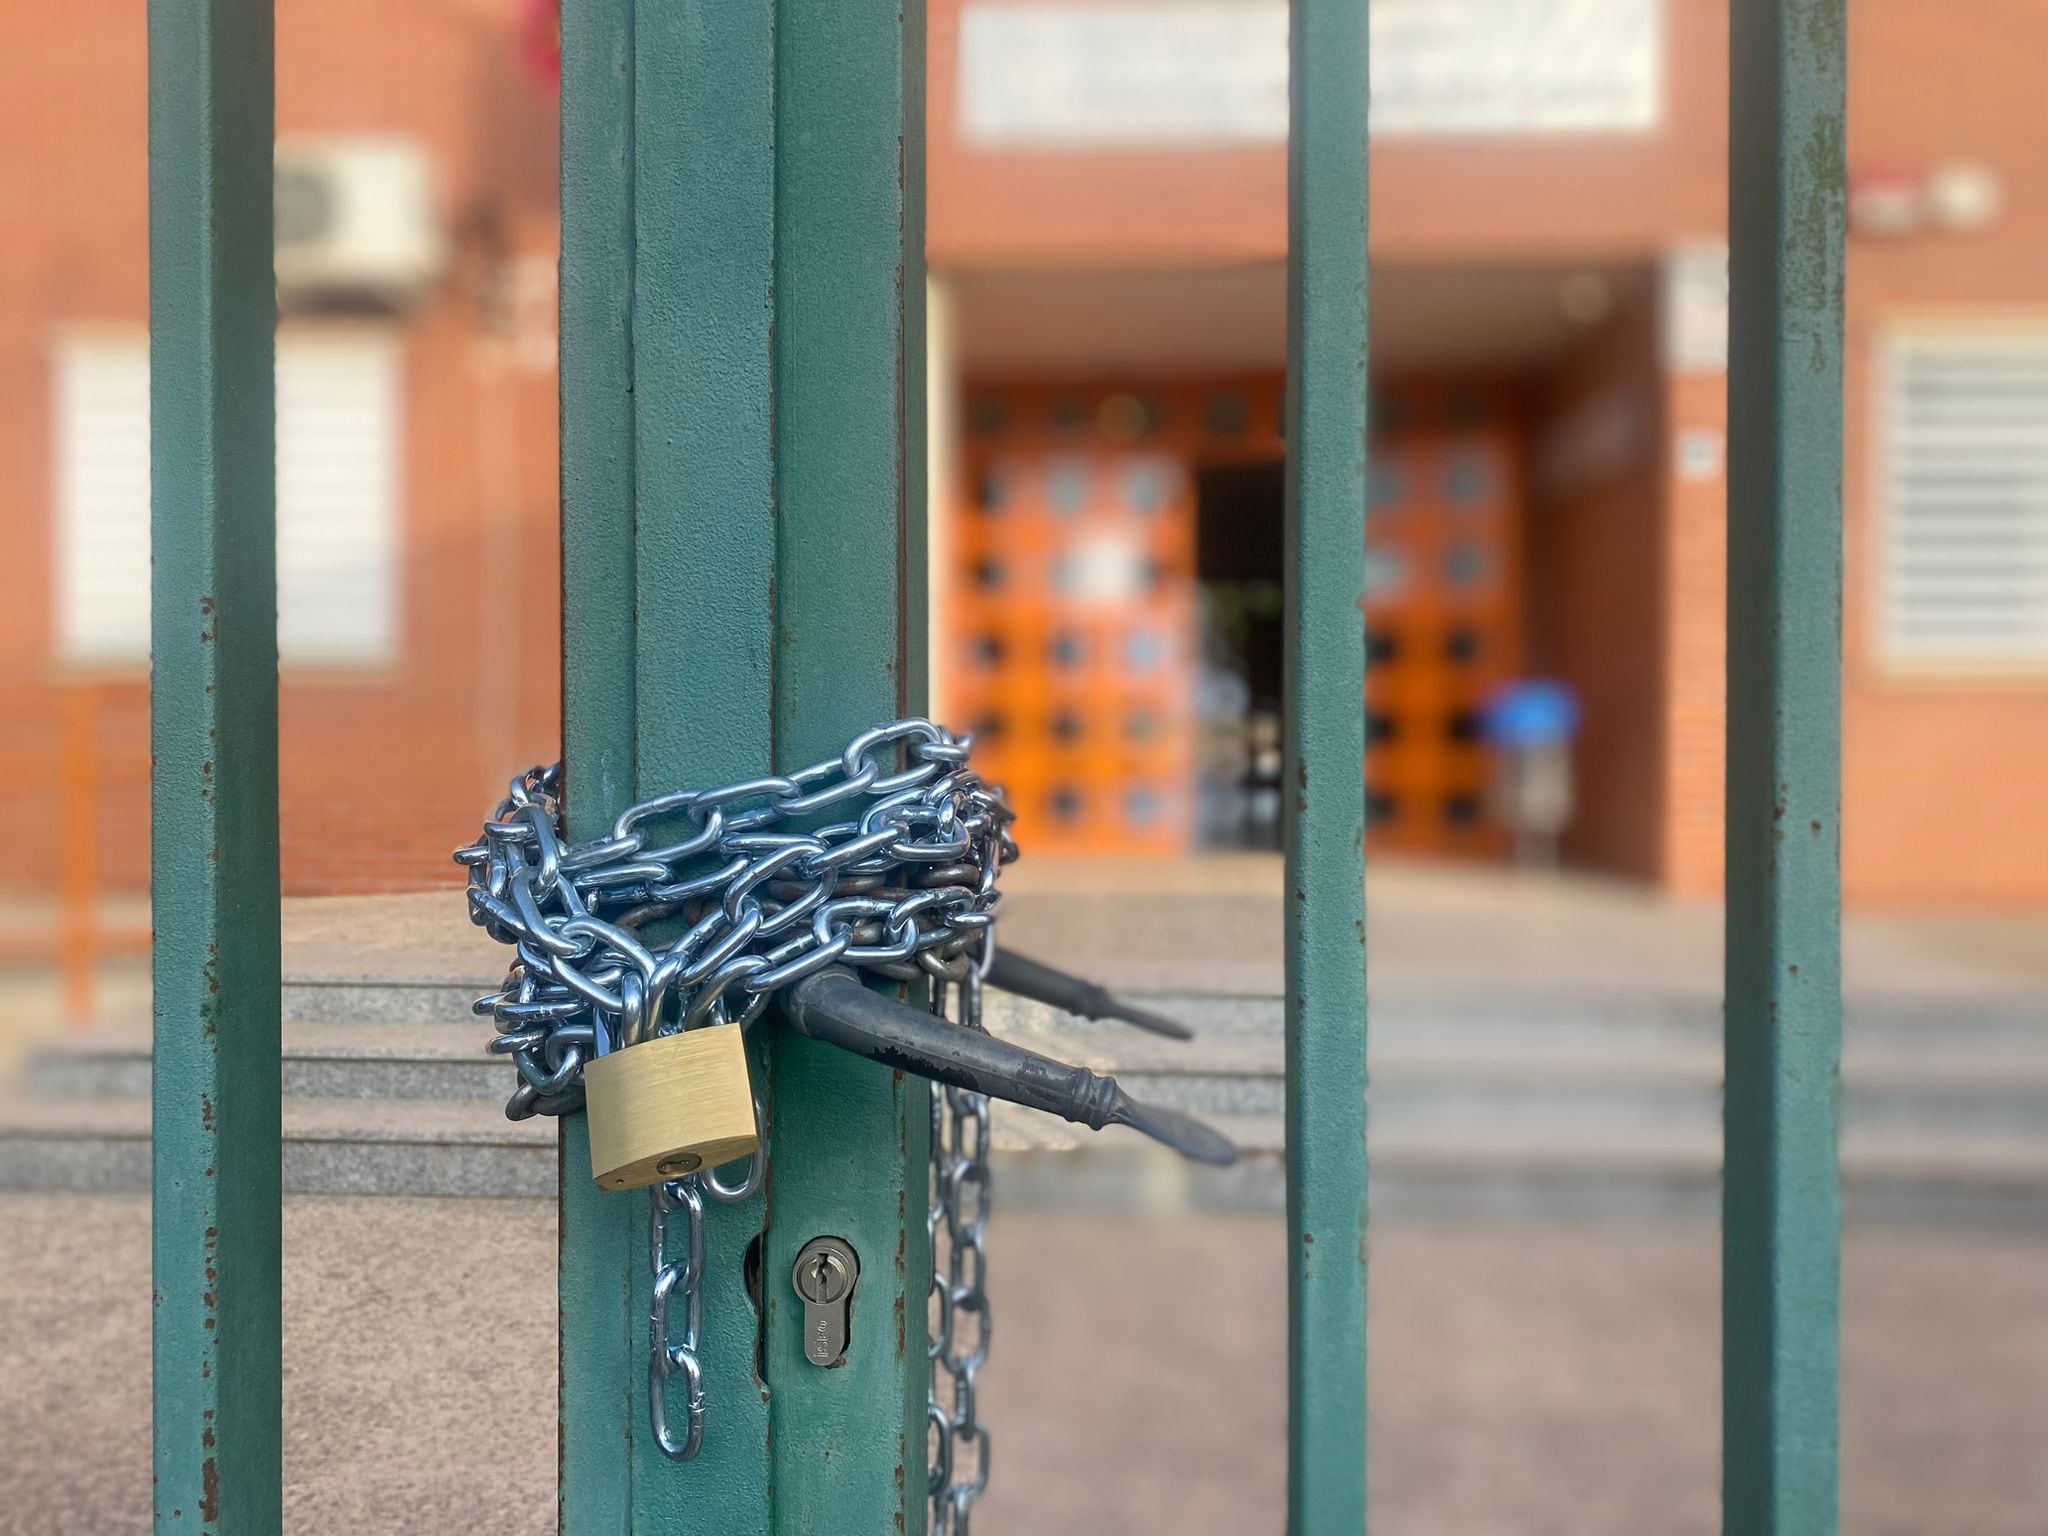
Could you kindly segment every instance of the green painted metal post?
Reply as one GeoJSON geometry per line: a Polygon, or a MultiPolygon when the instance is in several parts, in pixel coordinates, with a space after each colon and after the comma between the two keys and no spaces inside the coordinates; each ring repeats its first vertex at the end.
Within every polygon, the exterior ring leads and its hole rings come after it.
{"type": "Polygon", "coordinates": [[[1837,1528],[1839,1213],[1837,1138],[1841,1025],[1839,955],[1842,370],[1845,201],[1846,0],[1736,0],[1731,15],[1731,64],[1726,1037],[1726,1151],[1723,1300],[1724,1530],[1748,1536],[1826,1536],[1837,1528]]]}
{"type": "MultiPolygon", "coordinates": [[[[828,6],[701,0],[569,0],[564,10],[563,206],[564,715],[572,834],[597,834],[633,795],[814,762],[863,728],[922,705],[922,14],[870,0],[828,6]]],[[[561,1526],[565,1532],[923,1530],[924,1504],[927,1099],[922,1084],[799,1040],[755,1052],[771,1113],[766,1194],[707,1212],[703,1364],[708,1402],[703,1452],[684,1466],[664,1459],[646,1429],[647,1201],[593,1189],[581,1116],[563,1122],[561,1526]],[[849,1239],[864,1258],[847,1364],[824,1372],[805,1362],[788,1277],[797,1247],[822,1232],[849,1239]],[[761,1236],[765,1318],[746,1294],[745,1259],[761,1236]]]]}
{"type": "MultiPolygon", "coordinates": [[[[774,465],[769,434],[774,291],[772,10],[768,0],[641,0],[633,27],[634,128],[633,409],[636,423],[635,790],[642,797],[677,787],[735,782],[767,771],[773,755],[770,617],[774,600],[774,465]]],[[[745,1285],[745,1250],[763,1229],[766,1201],[759,1194],[737,1208],[707,1202],[702,1358],[707,1399],[704,1449],[688,1466],[668,1463],[647,1432],[644,1408],[634,1414],[634,1530],[715,1529],[741,1536],[768,1531],[768,1407],[757,1369],[758,1314],[745,1285]]],[[[647,1200],[635,1195],[631,1317],[647,1318],[653,1278],[643,1257],[647,1200]]],[[[636,1320],[631,1374],[637,1397],[647,1377],[647,1328],[636,1320]]],[[[681,1392],[670,1390],[671,1412],[679,1416],[681,1392]]]]}
{"type": "MultiPolygon", "coordinates": [[[[778,766],[791,769],[830,755],[861,729],[924,707],[923,5],[917,0],[778,0],[777,21],[775,440],[780,504],[776,594],[776,751],[778,766]]],[[[773,1392],[774,1527],[779,1536],[925,1530],[929,1085],[814,1042],[786,1036],[775,1043],[774,1101],[777,1124],[764,1269],[767,1365],[773,1392]],[[800,1307],[788,1281],[799,1246],[824,1233],[848,1239],[862,1259],[847,1364],[824,1372],[802,1360],[800,1307]]]]}
{"type": "MultiPolygon", "coordinates": [[[[578,839],[602,835],[633,796],[635,749],[635,424],[632,406],[633,145],[632,0],[566,0],[562,7],[560,377],[563,610],[562,694],[567,828],[578,839]]],[[[634,1444],[645,1418],[644,1322],[631,1316],[632,1279],[645,1245],[645,1210],[637,1201],[600,1192],[591,1181],[585,1120],[565,1116],[560,1129],[559,1308],[559,1523],[563,1536],[621,1536],[632,1529],[634,1444]]]]}
{"type": "Polygon", "coordinates": [[[154,1507],[158,1532],[275,1533],[281,1526],[280,996],[271,241],[272,19],[270,0],[152,0],[148,10],[149,82],[152,553],[152,859],[154,935],[153,1227],[154,1507]]]}
{"type": "Polygon", "coordinates": [[[1364,895],[1363,583],[1366,491],[1367,0],[1293,0],[1291,30],[1290,243],[1285,685],[1287,718],[1286,960],[1285,1039],[1290,1381],[1289,1530],[1298,1536],[1362,1532],[1366,1522],[1366,1017],[1364,895]]]}

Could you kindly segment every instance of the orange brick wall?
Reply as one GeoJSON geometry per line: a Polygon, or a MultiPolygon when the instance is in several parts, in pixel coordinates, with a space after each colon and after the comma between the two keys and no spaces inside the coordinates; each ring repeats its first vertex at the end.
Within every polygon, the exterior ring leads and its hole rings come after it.
{"type": "Polygon", "coordinates": [[[1536,412],[1529,536],[1529,644],[1531,672],[1567,681],[1579,695],[1584,719],[1574,756],[1577,811],[1561,850],[1569,862],[1648,879],[1663,879],[1666,806],[1662,614],[1665,601],[1662,498],[1657,479],[1664,428],[1656,394],[1656,309],[1644,301],[1625,308],[1545,385],[1536,412]]]}
{"type": "Polygon", "coordinates": [[[1950,7],[1890,2],[1851,6],[1851,163],[1913,168],[1954,154],[1993,165],[2006,185],[2006,209],[1996,226],[1980,235],[1854,241],[1848,275],[1848,372],[1846,384],[1846,515],[1844,884],[1850,899],[1899,903],[2048,903],[2048,676],[1905,676],[1884,672],[1873,656],[1875,562],[1870,546],[1876,508],[1875,345],[1887,322],[1910,318],[2048,317],[2048,159],[2041,152],[2044,43],[2048,45],[2048,0],[1968,7],[1969,25],[1950,7]]]}
{"type": "MultiPolygon", "coordinates": [[[[2041,45],[2048,22],[2048,0],[1960,10],[1894,0],[1851,6],[1850,165],[1911,175],[1952,156],[1988,163],[2004,182],[2007,205],[1993,228],[1971,235],[1922,234],[1899,240],[1852,233],[1848,261],[1845,408],[1843,884],[1845,899],[1860,904],[2048,904],[2048,674],[1959,672],[1915,676],[1886,670],[1874,654],[1878,449],[1874,426],[1880,341],[1888,324],[1903,320],[2048,318],[2048,165],[2037,152],[2041,45]]],[[[1683,483],[1665,466],[1669,537],[1663,566],[1670,596],[1665,622],[1667,768],[1664,884],[1684,894],[1712,894],[1720,889],[1726,603],[1724,486],[1683,483]]],[[[1725,430],[1725,380],[1677,377],[1664,385],[1674,456],[1684,429],[1725,430]]]]}
{"type": "Polygon", "coordinates": [[[1676,468],[1683,437],[1690,432],[1720,437],[1725,465],[1726,385],[1720,375],[1666,378],[1661,391],[1670,431],[1657,468],[1666,529],[1661,566],[1667,604],[1663,618],[1664,776],[1663,882],[1682,895],[1709,896],[1719,892],[1723,871],[1723,803],[1726,718],[1725,664],[1727,625],[1725,478],[1688,481],[1676,468]]]}
{"type": "MultiPolygon", "coordinates": [[[[405,327],[400,655],[389,669],[355,676],[286,671],[281,688],[283,869],[288,892],[410,888],[455,878],[447,850],[470,833],[513,769],[555,752],[558,738],[558,575],[553,374],[516,367],[495,374],[475,320],[482,234],[514,253],[552,253],[556,218],[553,90],[519,62],[518,0],[354,0],[346,6],[287,0],[278,6],[279,131],[404,132],[431,150],[456,248],[451,275],[405,327]],[[478,433],[496,431],[515,448],[507,499],[482,507],[478,433]],[[480,571],[497,571],[508,592],[480,591],[480,571]],[[518,621],[500,616],[506,596],[517,600],[518,621]]],[[[0,881],[31,893],[55,888],[57,688],[70,685],[52,654],[50,343],[65,327],[147,325],[145,12],[129,0],[81,0],[17,17],[13,47],[0,57],[0,148],[14,237],[0,251],[0,579],[0,719],[9,774],[0,781],[0,820],[20,834],[0,881]]],[[[147,882],[146,681],[135,675],[99,681],[108,700],[100,728],[106,762],[100,826],[108,879],[131,888],[147,882]]]]}

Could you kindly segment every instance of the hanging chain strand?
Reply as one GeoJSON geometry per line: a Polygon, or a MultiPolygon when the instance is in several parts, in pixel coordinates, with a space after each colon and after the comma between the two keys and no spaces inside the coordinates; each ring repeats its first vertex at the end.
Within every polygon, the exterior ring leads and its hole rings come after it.
{"type": "MultiPolygon", "coordinates": [[[[627,808],[607,836],[569,845],[561,839],[561,764],[518,776],[477,840],[454,854],[468,870],[471,919],[517,954],[502,987],[474,1004],[498,1026],[489,1050],[512,1058],[519,1080],[505,1108],[509,1119],[572,1113],[582,1107],[585,1061],[678,1029],[751,1025],[777,991],[836,963],[902,980],[960,984],[964,1023],[979,1028],[979,954],[990,952],[1000,867],[1016,855],[1008,803],[969,768],[970,740],[914,717],[863,732],[836,759],[711,790],[664,793],[627,808]],[[642,927],[679,918],[682,934],[662,946],[642,940],[642,927]],[[829,810],[842,819],[812,827],[829,810]]],[[[949,1489],[934,1532],[967,1532],[967,1510],[987,1480],[987,1439],[974,1414],[974,1377],[986,1352],[987,1316],[981,1289],[981,1235],[986,1216],[986,1099],[945,1089],[952,1117],[943,1172],[935,1124],[931,1229],[946,1228],[952,1247],[943,1292],[945,1355],[933,1352],[932,1419],[947,1426],[934,1453],[933,1490],[949,1489]],[[976,1484],[962,1488],[951,1481],[955,1441],[978,1455],[976,1484]],[[956,1312],[979,1318],[975,1348],[963,1356],[952,1342],[956,1312]],[[952,1384],[944,1411],[938,1400],[940,1365],[952,1384]]],[[[701,1360],[705,1198],[732,1204],[751,1197],[763,1178],[769,1125],[756,1100],[763,1141],[738,1185],[721,1182],[715,1169],[655,1186],[651,1194],[648,1416],[653,1439],[670,1460],[690,1461],[702,1447],[706,1396],[701,1360]],[[680,1391],[683,1431],[671,1428],[670,1406],[680,1391]],[[681,1216],[681,1254],[668,1252],[681,1216]]]]}
{"type": "MultiPolygon", "coordinates": [[[[928,1219],[933,1264],[929,1382],[929,1483],[931,1536],[969,1536],[972,1507],[987,1488],[991,1462],[989,1435],[977,1412],[978,1376],[988,1357],[992,1320],[986,1288],[985,1232],[990,1209],[990,1115],[987,1095],[935,1085],[932,1092],[931,1191],[928,1219]]],[[[948,1017],[949,991],[958,994],[958,1024],[979,1031],[982,1027],[982,965],[974,965],[954,988],[942,980],[933,985],[933,1012],[948,1017]]],[[[984,962],[992,955],[993,935],[983,952],[984,962]]]]}
{"type": "Polygon", "coordinates": [[[765,1145],[746,1160],[747,1173],[737,1185],[721,1183],[716,1169],[659,1184],[650,1189],[649,1254],[652,1277],[649,1328],[648,1418],[652,1438],[666,1457],[680,1463],[694,1459],[702,1445],[705,1395],[701,1366],[702,1286],[705,1266],[704,1195],[727,1205],[745,1201],[759,1188],[764,1172],[768,1120],[757,1098],[756,1109],[765,1145]],[[677,1440],[668,1423],[668,1381],[681,1377],[686,1417],[685,1434],[677,1440]],[[668,1258],[668,1222],[679,1213],[686,1217],[681,1259],[668,1258]],[[671,1322],[680,1310],[681,1327],[671,1322]]]}
{"type": "Polygon", "coordinates": [[[649,1424],[654,1441],[669,1459],[685,1463],[698,1455],[703,1439],[705,1396],[700,1357],[702,1317],[702,1282],[705,1263],[703,1200],[696,1176],[654,1185],[650,1192],[649,1251],[652,1273],[648,1399],[649,1424]],[[687,1426],[680,1440],[673,1436],[668,1423],[668,1382],[681,1377],[687,1426]],[[678,1213],[684,1217],[683,1257],[672,1261],[666,1253],[669,1218],[678,1213]],[[670,1320],[679,1312],[682,1320],[679,1329],[670,1320]]]}

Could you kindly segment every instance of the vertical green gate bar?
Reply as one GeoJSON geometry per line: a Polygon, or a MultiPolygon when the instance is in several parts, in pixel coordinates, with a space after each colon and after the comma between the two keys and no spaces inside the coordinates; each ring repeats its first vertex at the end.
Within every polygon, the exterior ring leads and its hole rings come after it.
{"type": "Polygon", "coordinates": [[[1845,199],[1846,0],[1734,0],[1731,22],[1726,1044],[1723,1342],[1724,1529],[1747,1536],[1825,1536],[1836,1529],[1840,1225],[1837,1144],[1841,1023],[1839,960],[1842,363],[1845,199]]]}
{"type": "MultiPolygon", "coordinates": [[[[775,96],[771,0],[640,0],[633,36],[634,250],[632,340],[636,529],[635,792],[639,798],[682,786],[731,783],[767,772],[773,755],[770,615],[775,591],[774,465],[770,435],[774,279],[773,162],[775,96]]],[[[756,1369],[758,1314],[745,1288],[746,1247],[763,1229],[766,1201],[760,1193],[736,1208],[707,1200],[702,1359],[707,1403],[704,1449],[689,1465],[669,1464],[650,1437],[643,1405],[633,1414],[634,1529],[668,1531],[710,1528],[740,1536],[768,1531],[768,1409],[756,1369]]],[[[636,1400],[646,1381],[652,1276],[644,1259],[647,1198],[612,1196],[633,1206],[632,1369],[636,1400]]]]}
{"type": "Polygon", "coordinates": [[[281,1526],[280,1002],[274,495],[272,222],[273,22],[270,0],[153,0],[148,9],[150,210],[152,649],[152,864],[154,933],[153,1229],[154,1507],[158,1532],[275,1533],[281,1526]]]}
{"type": "MultiPolygon", "coordinates": [[[[923,704],[922,13],[873,0],[824,6],[659,0],[569,0],[564,9],[562,282],[565,750],[572,835],[598,835],[633,795],[801,765],[836,751],[853,733],[923,704]]],[[[755,1054],[772,1117],[767,1190],[740,1207],[708,1206],[703,1361],[708,1406],[702,1454],[684,1466],[664,1459],[646,1429],[647,1201],[594,1190],[582,1117],[563,1122],[561,1526],[565,1532],[923,1530],[924,1506],[927,1095],[923,1084],[799,1040],[755,1054]],[[864,1257],[847,1365],[825,1372],[805,1362],[788,1277],[797,1247],[822,1232],[847,1238],[864,1257]],[[762,1235],[764,1320],[744,1287],[746,1250],[762,1235]]]]}
{"type": "Polygon", "coordinates": [[[1363,600],[1367,378],[1367,0],[1293,0],[1291,16],[1290,253],[1286,519],[1286,956],[1285,1039],[1290,1391],[1289,1530],[1297,1536],[1364,1531],[1366,1516],[1366,1255],[1364,815],[1363,600]]]}
{"type": "MultiPolygon", "coordinates": [[[[777,20],[775,448],[780,521],[775,602],[777,767],[789,770],[830,755],[861,730],[924,706],[923,5],[917,0],[778,0],[777,20]]],[[[775,1142],[764,1266],[765,1356],[773,1398],[774,1529],[780,1536],[925,1530],[929,1084],[814,1042],[786,1035],[774,1043],[775,1142]],[[801,1244],[828,1233],[847,1239],[862,1259],[845,1366],[821,1371],[803,1360],[801,1312],[788,1277],[801,1244]]]]}
{"type": "MultiPolygon", "coordinates": [[[[565,0],[562,9],[560,366],[563,617],[562,697],[567,831],[578,840],[602,835],[632,797],[634,766],[634,419],[632,409],[632,0],[565,0]]],[[[605,1195],[590,1180],[586,1120],[578,1114],[561,1120],[559,1251],[559,1523],[563,1536],[621,1536],[631,1530],[633,1444],[644,1417],[644,1375],[635,1378],[631,1311],[632,1265],[644,1247],[645,1211],[629,1198],[605,1195]]]]}

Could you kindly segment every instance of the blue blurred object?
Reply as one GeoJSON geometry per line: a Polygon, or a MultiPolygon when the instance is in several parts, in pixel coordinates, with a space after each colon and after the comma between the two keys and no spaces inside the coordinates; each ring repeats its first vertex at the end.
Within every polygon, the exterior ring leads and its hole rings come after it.
{"type": "Polygon", "coordinates": [[[1489,697],[1481,713],[1487,739],[1497,746],[1510,749],[1526,749],[1567,743],[1576,736],[1582,714],[1577,696],[1568,685],[1553,680],[1531,679],[1504,685],[1489,697]]]}

